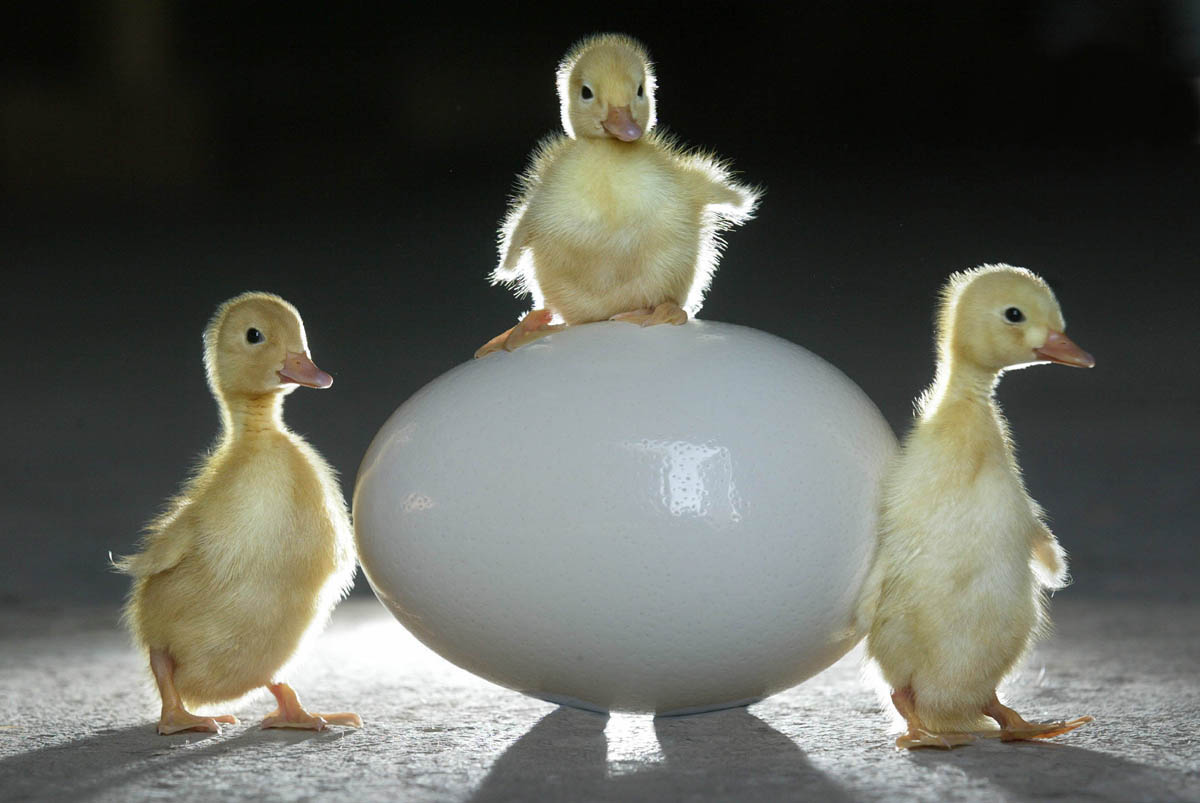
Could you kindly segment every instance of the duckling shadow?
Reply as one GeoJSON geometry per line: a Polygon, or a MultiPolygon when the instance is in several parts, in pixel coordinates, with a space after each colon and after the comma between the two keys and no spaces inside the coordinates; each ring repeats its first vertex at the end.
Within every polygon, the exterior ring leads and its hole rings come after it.
{"type": "Polygon", "coordinates": [[[160,737],[152,724],[142,724],[126,728],[102,730],[85,738],[32,750],[0,759],[0,771],[6,800],[47,799],[70,802],[90,800],[101,795],[114,799],[139,797],[136,791],[149,776],[163,776],[166,785],[185,785],[189,767],[232,753],[262,745],[291,745],[313,740],[337,740],[345,735],[333,729],[321,732],[290,730],[263,730],[253,724],[232,735],[189,732],[160,737]]]}
{"type": "Polygon", "coordinates": [[[1111,754],[1052,742],[1032,742],[1006,743],[989,741],[950,751],[914,751],[909,755],[914,763],[930,771],[942,770],[948,766],[1007,791],[1005,799],[1184,800],[1200,800],[1200,792],[1192,775],[1162,767],[1146,765],[1111,754]]]}
{"type": "Polygon", "coordinates": [[[505,800],[578,801],[689,799],[750,801],[807,798],[828,801],[850,801],[852,796],[812,764],[792,740],[742,708],[691,716],[655,719],[653,727],[658,749],[642,744],[632,757],[611,762],[605,730],[609,717],[561,707],[547,715],[500,756],[471,799],[472,803],[492,803],[505,800]]]}

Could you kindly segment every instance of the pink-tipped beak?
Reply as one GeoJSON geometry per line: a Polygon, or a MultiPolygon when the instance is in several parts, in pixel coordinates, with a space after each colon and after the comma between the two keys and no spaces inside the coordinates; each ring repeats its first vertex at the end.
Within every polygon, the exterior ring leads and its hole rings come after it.
{"type": "Polygon", "coordinates": [[[283,366],[278,372],[279,376],[286,382],[291,382],[308,387],[321,389],[330,387],[334,380],[329,374],[319,369],[306,354],[288,351],[283,366]]]}
{"type": "Polygon", "coordinates": [[[1051,329],[1044,345],[1033,352],[1041,359],[1069,366],[1090,368],[1095,366],[1095,360],[1090,354],[1079,347],[1062,333],[1051,329]]]}
{"type": "Polygon", "coordinates": [[[643,130],[633,119],[629,105],[620,107],[610,107],[608,115],[602,124],[605,130],[614,137],[623,142],[631,142],[641,137],[643,130]]]}

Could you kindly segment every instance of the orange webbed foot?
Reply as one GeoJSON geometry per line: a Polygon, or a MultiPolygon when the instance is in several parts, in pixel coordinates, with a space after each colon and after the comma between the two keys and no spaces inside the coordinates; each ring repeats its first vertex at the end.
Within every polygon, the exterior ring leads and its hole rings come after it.
{"type": "Polygon", "coordinates": [[[561,329],[565,328],[565,324],[551,325],[554,313],[546,309],[536,309],[527,314],[516,326],[493,338],[475,352],[474,357],[478,359],[498,351],[511,351],[561,329]]]}
{"type": "Polygon", "coordinates": [[[677,304],[673,302],[665,302],[659,304],[652,309],[648,308],[629,311],[611,316],[610,320],[634,323],[643,327],[664,324],[680,325],[686,323],[688,319],[687,313],[677,304]]]}
{"type": "Polygon", "coordinates": [[[1084,716],[1068,721],[1037,723],[1026,723],[1021,726],[1003,728],[997,732],[999,738],[1004,741],[1016,741],[1038,739],[1049,739],[1069,732],[1093,720],[1092,716],[1084,716]]]}
{"type": "Polygon", "coordinates": [[[1093,720],[1092,716],[1084,716],[1068,721],[1037,723],[1029,723],[1014,710],[1001,703],[993,692],[991,699],[982,712],[992,718],[1000,725],[1000,730],[983,734],[989,738],[999,738],[1004,741],[1016,741],[1032,739],[1048,739],[1071,731],[1093,720]]]}
{"type": "Polygon", "coordinates": [[[362,727],[362,721],[358,714],[348,712],[329,714],[322,714],[310,712],[303,708],[294,690],[285,683],[276,683],[267,687],[276,698],[278,705],[275,711],[268,715],[262,722],[261,728],[288,728],[321,731],[331,724],[358,728],[362,727]]]}
{"type": "Polygon", "coordinates": [[[919,728],[910,728],[907,732],[896,739],[896,747],[902,749],[931,748],[949,750],[959,746],[974,742],[976,737],[969,733],[935,733],[919,728]]]}
{"type": "Polygon", "coordinates": [[[233,715],[224,715],[213,717],[206,717],[194,715],[182,708],[163,711],[156,731],[161,735],[168,735],[185,731],[192,731],[220,733],[219,723],[228,724],[238,724],[238,720],[233,715]]]}

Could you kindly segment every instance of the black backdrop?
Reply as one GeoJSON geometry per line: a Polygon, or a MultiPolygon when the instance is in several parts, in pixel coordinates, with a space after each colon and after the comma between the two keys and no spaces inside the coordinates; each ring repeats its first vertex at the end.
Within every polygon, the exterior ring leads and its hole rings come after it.
{"type": "Polygon", "coordinates": [[[563,51],[584,33],[617,29],[644,40],[658,65],[660,122],[689,143],[712,148],[767,191],[758,218],[734,232],[701,317],[754,326],[798,342],[832,361],[863,387],[900,433],[931,370],[930,320],[935,292],[949,271],[993,260],[1029,266],[1054,282],[1075,339],[1100,361],[1091,373],[1046,367],[1012,374],[1000,388],[1033,490],[1074,558],[1077,593],[1177,593],[1196,563],[1193,536],[1199,508],[1195,301],[1200,201],[1200,3],[1047,2],[796,3],[786,12],[750,4],[644,4],[548,11],[358,3],[301,12],[281,4],[179,3],[138,10],[127,4],[61,3],[22,9],[0,32],[4,281],[5,453],[0,494],[6,561],[0,562],[0,599],[11,605],[118,600],[126,584],[104,568],[107,551],[124,552],[216,431],[216,418],[204,385],[199,334],[213,306],[243,289],[270,289],[294,302],[305,317],[314,358],[337,379],[328,393],[298,392],[289,399],[286,418],[339,468],[349,498],[358,462],[379,425],[400,402],[516,319],[526,304],[484,281],[495,260],[495,227],[530,148],[559,124],[552,72],[563,51]]]}

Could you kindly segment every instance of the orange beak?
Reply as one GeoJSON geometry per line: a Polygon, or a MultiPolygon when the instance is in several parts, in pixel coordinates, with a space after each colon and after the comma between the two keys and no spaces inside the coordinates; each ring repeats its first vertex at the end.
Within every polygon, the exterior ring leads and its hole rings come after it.
{"type": "Polygon", "coordinates": [[[643,129],[633,120],[629,105],[620,107],[610,107],[608,115],[601,125],[612,136],[623,142],[630,142],[638,139],[643,133],[643,129]]]}
{"type": "Polygon", "coordinates": [[[331,376],[318,368],[306,354],[288,351],[283,366],[278,372],[279,376],[286,382],[291,382],[308,387],[317,388],[327,388],[331,386],[333,381],[331,376]]]}
{"type": "Polygon", "coordinates": [[[1069,366],[1091,368],[1096,364],[1093,357],[1074,343],[1062,333],[1052,330],[1048,334],[1045,344],[1040,348],[1034,350],[1035,354],[1041,359],[1069,366]]]}

